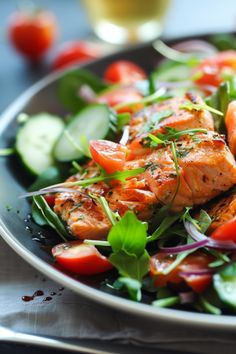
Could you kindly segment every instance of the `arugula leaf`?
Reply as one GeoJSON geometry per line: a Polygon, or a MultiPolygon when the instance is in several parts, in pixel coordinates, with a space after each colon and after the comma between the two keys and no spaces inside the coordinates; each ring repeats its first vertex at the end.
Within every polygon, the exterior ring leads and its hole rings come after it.
{"type": "Polygon", "coordinates": [[[197,133],[207,133],[207,130],[202,128],[195,128],[191,129],[179,130],[179,131],[174,128],[166,126],[164,129],[164,133],[158,133],[155,135],[151,134],[147,134],[149,135],[143,139],[145,147],[147,145],[148,145],[147,139],[150,139],[151,141],[149,144],[149,146],[154,148],[155,147],[160,144],[164,144],[165,145],[171,141],[169,140],[177,140],[181,138],[181,137],[185,135],[189,135],[191,136],[196,134],[197,133]]]}
{"type": "Polygon", "coordinates": [[[222,51],[230,49],[232,50],[232,49],[236,50],[236,39],[234,35],[230,34],[219,34],[214,36],[213,35],[210,39],[210,41],[213,45],[217,46],[215,47],[221,51],[222,51]]]}
{"type": "Polygon", "coordinates": [[[225,124],[225,114],[229,103],[231,99],[230,94],[230,86],[229,82],[223,82],[218,88],[215,93],[205,99],[205,101],[207,105],[212,107],[217,110],[219,110],[224,113],[223,114],[220,118],[216,113],[215,115],[213,111],[213,116],[215,128],[218,132],[223,133],[225,133],[226,129],[225,124]]]}
{"type": "Polygon", "coordinates": [[[151,115],[150,119],[149,120],[143,127],[141,130],[141,133],[150,131],[155,129],[156,125],[166,118],[171,117],[169,116],[173,115],[173,111],[169,110],[163,110],[158,112],[157,112],[151,115]]]}
{"type": "Polygon", "coordinates": [[[208,111],[213,113],[217,115],[223,116],[224,114],[224,113],[206,104],[197,104],[190,102],[186,102],[185,104],[181,104],[179,108],[181,109],[194,110],[200,111],[201,110],[208,110],[208,111]]]}
{"type": "Polygon", "coordinates": [[[123,251],[130,255],[141,256],[143,253],[146,245],[147,239],[147,223],[144,223],[138,220],[134,213],[129,210],[112,228],[109,233],[108,237],[108,241],[111,245],[113,252],[116,253],[123,251]]]}
{"type": "Polygon", "coordinates": [[[123,102],[118,104],[113,107],[116,111],[119,109],[126,107],[132,107],[138,105],[136,104],[141,104],[146,105],[151,104],[158,101],[166,92],[166,90],[165,88],[161,88],[159,89],[150,95],[143,98],[139,100],[130,102],[123,102]]]}
{"type": "Polygon", "coordinates": [[[201,209],[200,211],[199,218],[197,219],[193,218],[190,214],[191,207],[187,207],[186,206],[185,211],[182,217],[182,221],[184,222],[188,221],[192,223],[197,229],[203,233],[205,233],[211,224],[212,221],[210,216],[209,215],[205,210],[201,209]]]}
{"type": "Polygon", "coordinates": [[[110,86],[95,75],[88,71],[83,69],[73,69],[72,71],[67,71],[64,75],[59,81],[58,88],[58,92],[59,98],[63,105],[72,112],[76,113],[87,105],[87,103],[84,99],[79,96],[79,90],[82,85],[88,85],[94,92],[99,93],[110,86]]]}
{"type": "Polygon", "coordinates": [[[167,213],[167,214],[164,218],[160,223],[160,224],[150,237],[149,235],[147,239],[148,241],[148,243],[156,240],[160,238],[175,222],[181,217],[182,213],[176,213],[172,215],[169,213],[167,213]]]}
{"type": "Polygon", "coordinates": [[[180,299],[179,296],[171,296],[173,297],[164,298],[156,300],[152,302],[152,305],[156,307],[168,307],[173,306],[180,303],[180,299]]]}
{"type": "Polygon", "coordinates": [[[128,255],[126,251],[121,251],[114,253],[111,254],[109,258],[110,261],[115,267],[119,272],[121,276],[127,277],[130,278],[135,279],[141,282],[142,278],[148,273],[149,265],[149,255],[146,250],[145,250],[142,255],[138,257],[138,256],[133,254],[129,254],[128,255]]]}
{"type": "MultiPolygon", "coordinates": [[[[139,221],[134,213],[129,210],[111,229],[108,236],[108,241],[112,248],[113,253],[110,255],[109,259],[119,272],[122,277],[133,279],[141,283],[143,277],[148,273],[149,265],[149,255],[145,248],[147,241],[147,224],[139,221]]],[[[132,298],[141,299],[140,291],[141,287],[136,284],[135,297],[134,294],[133,283],[128,284],[128,280],[124,280],[128,291],[132,298]]]]}
{"type": "Polygon", "coordinates": [[[68,234],[64,225],[56,213],[55,214],[51,208],[50,208],[45,200],[42,196],[35,196],[34,195],[33,200],[37,207],[41,212],[43,218],[44,218],[48,225],[52,227],[61,237],[66,243],[67,240],[68,234]]]}
{"type": "Polygon", "coordinates": [[[15,153],[15,149],[11,148],[7,148],[3,149],[0,149],[0,157],[7,156],[9,156],[15,153]]]}
{"type": "Polygon", "coordinates": [[[117,132],[122,131],[122,128],[129,123],[131,116],[131,114],[127,112],[123,113],[120,113],[116,115],[116,122],[117,132]]]}
{"type": "Polygon", "coordinates": [[[113,287],[118,290],[121,290],[122,288],[126,288],[131,299],[135,301],[140,301],[141,299],[141,288],[142,284],[137,280],[131,278],[125,277],[120,277],[113,283],[113,287]]]}
{"type": "Polygon", "coordinates": [[[173,203],[179,190],[180,185],[180,181],[181,173],[180,168],[178,162],[176,147],[175,141],[174,143],[172,140],[171,145],[171,149],[174,163],[177,177],[177,184],[175,192],[171,201],[171,205],[173,203]]]}
{"type": "Polygon", "coordinates": [[[217,307],[212,304],[208,301],[207,300],[205,297],[201,296],[199,296],[199,300],[200,304],[205,312],[212,313],[210,314],[217,315],[221,315],[222,311],[217,307]]]}
{"type": "Polygon", "coordinates": [[[201,208],[200,213],[198,220],[198,224],[200,228],[200,231],[204,234],[208,229],[212,222],[212,220],[208,213],[204,210],[202,209],[201,208]]]}
{"type": "Polygon", "coordinates": [[[46,220],[41,211],[41,210],[33,200],[33,202],[31,207],[31,211],[32,217],[34,221],[37,225],[42,226],[48,225],[47,221],[46,220]]]}
{"type": "Polygon", "coordinates": [[[145,169],[143,168],[135,168],[137,169],[122,171],[118,171],[114,173],[110,174],[102,174],[99,176],[87,179],[80,180],[73,182],[66,182],[52,185],[41,190],[43,191],[48,190],[49,193],[51,188],[52,189],[53,189],[57,187],[64,187],[83,186],[85,187],[90,185],[96,183],[103,181],[119,180],[123,182],[125,182],[127,178],[133,177],[145,171],[145,169]]]}
{"type": "Polygon", "coordinates": [[[236,309],[236,262],[234,263],[229,265],[219,272],[213,275],[213,286],[222,302],[228,305],[234,309],[235,311],[236,309]]]}

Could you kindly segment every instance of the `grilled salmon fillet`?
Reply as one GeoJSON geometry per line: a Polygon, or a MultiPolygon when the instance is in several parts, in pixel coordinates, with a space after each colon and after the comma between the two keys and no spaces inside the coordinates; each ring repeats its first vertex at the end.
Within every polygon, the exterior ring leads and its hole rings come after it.
{"type": "MultiPolygon", "coordinates": [[[[57,195],[54,209],[66,222],[71,233],[81,239],[88,238],[105,239],[111,226],[99,203],[88,195],[104,195],[111,209],[122,215],[128,210],[132,209],[141,220],[150,221],[157,206],[165,204],[172,204],[173,210],[181,210],[186,206],[194,206],[203,204],[216,196],[232,187],[236,182],[236,168],[234,158],[220,135],[214,132],[209,132],[205,134],[199,133],[195,135],[194,140],[190,136],[186,136],[177,142],[178,161],[180,174],[178,178],[170,146],[162,147],[151,152],[143,158],[135,159],[126,163],[126,169],[132,169],[138,167],[145,167],[146,171],[136,177],[131,178],[124,184],[117,182],[113,187],[101,182],[85,188],[79,187],[74,187],[79,193],[61,193],[57,195]]],[[[95,167],[89,167],[87,174],[82,178],[87,178],[91,175],[90,168],[94,171],[95,167]]],[[[80,179],[82,175],[76,175],[68,181],[80,179]]]]}
{"type": "Polygon", "coordinates": [[[222,197],[218,198],[212,203],[206,207],[206,210],[212,219],[212,222],[208,230],[208,232],[210,235],[213,231],[226,222],[236,217],[236,193],[235,188],[231,193],[227,193],[227,195],[222,198],[222,197]]]}
{"type": "Polygon", "coordinates": [[[177,130],[183,130],[193,128],[204,128],[208,130],[214,130],[214,123],[211,115],[209,111],[203,110],[187,110],[180,107],[186,103],[186,102],[190,102],[196,104],[202,104],[204,103],[201,97],[188,93],[184,98],[180,97],[174,97],[152,105],[141,111],[135,114],[132,118],[130,122],[130,135],[131,139],[133,139],[146,131],[151,126],[153,132],[160,130],[166,126],[174,128],[177,130]]]}

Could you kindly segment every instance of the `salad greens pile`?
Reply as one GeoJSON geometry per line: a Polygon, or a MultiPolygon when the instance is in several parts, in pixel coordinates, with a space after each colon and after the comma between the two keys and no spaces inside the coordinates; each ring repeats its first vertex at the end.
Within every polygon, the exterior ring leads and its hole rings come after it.
{"type": "MultiPolygon", "coordinates": [[[[232,256],[236,248],[222,250],[211,245],[204,235],[210,227],[212,220],[205,210],[194,211],[187,206],[182,212],[172,212],[171,205],[164,205],[157,210],[152,221],[148,224],[139,220],[132,211],[127,211],[123,217],[112,211],[104,197],[90,194],[90,198],[99,203],[112,226],[109,232],[107,240],[84,240],[85,244],[96,246],[102,253],[106,254],[116,270],[103,284],[105,289],[121,296],[128,296],[135,301],[140,301],[150,295],[148,302],[157,307],[175,307],[206,312],[216,315],[223,313],[230,313],[236,309],[236,264],[232,256]],[[163,270],[162,275],[170,275],[190,254],[203,247],[206,253],[213,258],[206,276],[211,276],[213,280],[212,285],[202,295],[186,287],[180,291],[177,286],[166,285],[155,287],[155,280],[159,275],[149,278],[151,258],[156,262],[155,255],[157,249],[166,252],[166,259],[173,259],[163,270]],[[193,232],[188,232],[190,224],[193,232]]],[[[35,179],[28,192],[22,197],[32,197],[32,212],[33,220],[42,227],[49,226],[54,229],[64,242],[74,239],[63,222],[48,204],[42,195],[62,191],[78,192],[73,186],[86,187],[102,181],[108,184],[114,179],[126,183],[127,178],[135,176],[145,171],[145,167],[108,174],[101,167],[100,174],[93,177],[70,182],[63,182],[67,177],[78,172],[82,175],[85,171],[83,165],[90,157],[88,141],[94,139],[106,139],[113,140],[116,135],[120,134],[131,118],[131,112],[116,113],[123,108],[135,109],[137,102],[119,103],[112,108],[103,103],[92,103],[96,96],[114,89],[114,85],[108,84],[87,70],[75,69],[64,74],[58,83],[58,97],[69,113],[69,118],[56,117],[47,113],[41,113],[24,119],[17,136],[15,149],[9,148],[0,150],[0,156],[7,156],[16,150],[27,170],[34,174],[35,179]]],[[[206,110],[212,113],[216,130],[221,133],[226,133],[225,116],[229,102],[236,99],[236,77],[232,72],[225,73],[224,81],[207,96],[203,92],[196,84],[196,80],[202,73],[192,71],[201,61],[204,53],[183,53],[169,47],[158,40],[153,47],[166,58],[150,74],[148,79],[135,85],[144,96],[138,102],[143,108],[171,97],[182,96],[184,92],[189,91],[199,94],[204,98],[205,103],[199,104],[187,101],[179,108],[197,111],[206,110]]],[[[151,148],[166,146],[170,147],[177,177],[177,185],[172,202],[175,198],[180,185],[180,174],[178,160],[180,153],[176,144],[181,137],[187,134],[192,137],[197,133],[207,133],[206,129],[196,129],[178,130],[168,127],[162,133],[152,134],[153,128],[164,119],[172,115],[172,111],[164,110],[152,115],[151,120],[144,125],[141,132],[147,134],[142,143],[151,148]]],[[[236,49],[236,37],[226,35],[212,38],[212,43],[221,50],[236,49]]],[[[188,275],[193,277],[200,274],[189,271],[188,275]]]]}

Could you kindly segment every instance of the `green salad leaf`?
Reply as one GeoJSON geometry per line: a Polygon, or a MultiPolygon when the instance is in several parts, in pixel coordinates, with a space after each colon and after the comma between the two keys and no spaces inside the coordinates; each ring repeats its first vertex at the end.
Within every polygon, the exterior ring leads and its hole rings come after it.
{"type": "Polygon", "coordinates": [[[82,69],[72,69],[74,70],[67,71],[59,81],[58,88],[58,92],[59,98],[63,105],[71,112],[76,113],[87,105],[87,102],[79,95],[79,91],[82,85],[86,85],[90,87],[95,93],[99,93],[109,87],[109,85],[95,75],[89,71],[82,69]]]}
{"type": "MultiPolygon", "coordinates": [[[[37,205],[38,212],[41,211],[41,221],[42,223],[44,219],[50,227],[51,226],[60,236],[66,242],[68,237],[68,233],[64,225],[56,213],[50,208],[45,200],[42,196],[35,196],[34,195],[33,200],[35,204],[35,210],[37,205]]],[[[35,216],[35,221],[38,220],[39,222],[39,213],[36,218],[36,213],[35,216]]]]}
{"type": "Polygon", "coordinates": [[[235,311],[236,309],[236,262],[232,263],[233,264],[228,265],[213,276],[213,284],[216,291],[218,295],[222,302],[228,305],[234,309],[235,311]]]}
{"type": "Polygon", "coordinates": [[[111,229],[108,236],[108,241],[112,249],[112,253],[109,258],[111,262],[116,268],[121,276],[127,278],[121,282],[123,282],[131,296],[138,302],[141,298],[141,293],[140,293],[142,278],[148,273],[149,265],[149,255],[145,248],[147,241],[147,224],[139,221],[134,213],[129,210],[111,229]],[[136,280],[135,284],[132,280],[136,280]]]}

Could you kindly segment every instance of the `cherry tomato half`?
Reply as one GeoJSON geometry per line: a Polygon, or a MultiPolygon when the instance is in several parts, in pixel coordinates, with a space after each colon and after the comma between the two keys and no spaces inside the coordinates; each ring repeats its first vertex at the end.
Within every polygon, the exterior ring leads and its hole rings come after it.
{"type": "Polygon", "coordinates": [[[208,270],[208,265],[214,258],[208,254],[198,251],[192,254],[188,255],[176,268],[167,274],[163,274],[163,270],[173,263],[175,257],[170,256],[163,253],[159,253],[151,257],[150,266],[150,274],[155,280],[154,282],[157,287],[161,287],[165,286],[169,283],[174,284],[179,284],[185,281],[185,283],[197,293],[202,293],[210,285],[212,278],[211,274],[207,274],[195,275],[190,272],[201,270],[208,270]]]}
{"type": "Polygon", "coordinates": [[[213,232],[211,235],[211,238],[218,241],[232,241],[236,243],[236,217],[226,222],[220,226],[215,230],[213,232]]]}
{"type": "Polygon", "coordinates": [[[236,69],[236,51],[230,50],[228,51],[221,52],[212,57],[204,60],[197,66],[196,71],[202,73],[201,77],[196,80],[196,83],[200,85],[208,85],[218,87],[223,80],[223,75],[224,71],[229,71],[229,70],[234,72],[236,69]]]}
{"type": "Polygon", "coordinates": [[[61,47],[52,64],[53,69],[60,69],[71,66],[72,65],[77,63],[77,64],[91,60],[95,59],[101,56],[102,54],[99,46],[95,44],[89,43],[85,41],[72,41],[74,42],[70,42],[66,43],[61,47]]]}
{"type": "Polygon", "coordinates": [[[104,74],[104,79],[109,82],[116,83],[126,84],[130,84],[134,83],[139,80],[144,80],[148,77],[147,76],[145,72],[141,67],[134,63],[130,61],[123,60],[119,60],[112,63],[112,64],[108,66],[104,74]]]}
{"type": "Polygon", "coordinates": [[[65,269],[80,275],[93,275],[105,272],[109,270],[113,267],[109,260],[98,251],[95,246],[91,245],[84,244],[79,241],[71,241],[73,242],[64,243],[56,245],[52,250],[52,254],[55,258],[56,262],[60,264],[65,269]]]}
{"type": "Polygon", "coordinates": [[[44,198],[49,206],[52,207],[54,207],[55,203],[55,198],[56,198],[55,194],[48,194],[44,195],[44,198]]]}
{"type": "Polygon", "coordinates": [[[139,110],[143,108],[143,105],[139,102],[143,97],[140,92],[136,88],[132,87],[118,87],[120,88],[115,87],[105,91],[98,96],[97,97],[96,101],[100,103],[104,103],[110,106],[110,107],[114,107],[119,104],[134,102],[138,103],[133,106],[123,106],[115,110],[119,113],[121,113],[127,112],[132,113],[135,109],[135,111],[139,110]]]}
{"type": "Polygon", "coordinates": [[[113,173],[117,171],[122,171],[124,167],[125,161],[126,160],[127,148],[124,146],[120,144],[115,143],[111,141],[103,140],[94,140],[90,141],[90,150],[93,160],[106,170],[107,173],[113,173]]]}
{"type": "Polygon", "coordinates": [[[9,37],[12,43],[16,50],[28,59],[32,61],[38,61],[47,51],[52,45],[56,37],[57,33],[57,26],[55,16],[51,13],[47,11],[36,11],[38,12],[28,14],[28,13],[20,11],[16,12],[10,17],[9,22],[8,29],[9,33],[9,37]]]}

